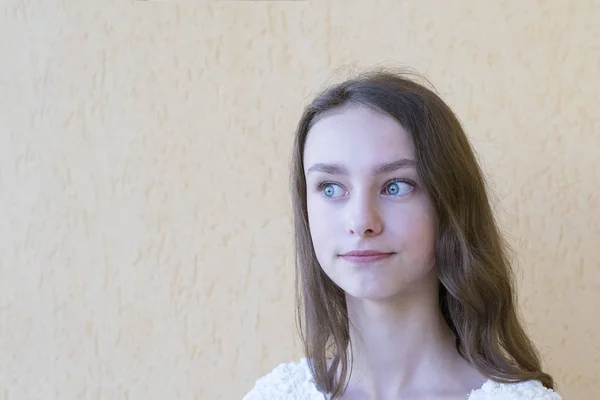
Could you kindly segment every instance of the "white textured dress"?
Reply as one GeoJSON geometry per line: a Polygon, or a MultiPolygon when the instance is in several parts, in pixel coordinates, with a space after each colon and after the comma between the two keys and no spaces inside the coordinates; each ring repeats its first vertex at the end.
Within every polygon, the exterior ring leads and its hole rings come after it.
{"type": "MultiPolygon", "coordinates": [[[[297,362],[282,363],[266,375],[257,380],[252,390],[245,395],[243,400],[323,400],[328,398],[318,390],[313,380],[306,357],[297,362]]],[[[552,390],[544,387],[539,381],[530,381],[510,384],[500,383],[489,380],[478,389],[472,391],[465,400],[562,400],[561,396],[552,390]]]]}

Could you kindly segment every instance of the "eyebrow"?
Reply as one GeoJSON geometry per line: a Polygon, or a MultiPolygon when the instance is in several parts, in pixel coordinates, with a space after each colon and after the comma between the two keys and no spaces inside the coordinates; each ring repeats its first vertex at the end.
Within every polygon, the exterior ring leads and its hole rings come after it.
{"type": "MultiPolygon", "coordinates": [[[[407,168],[416,167],[416,162],[413,160],[404,158],[393,162],[384,164],[383,164],[374,168],[373,175],[383,174],[393,172],[400,169],[407,168]]],[[[348,169],[338,164],[316,163],[307,170],[307,175],[312,172],[321,172],[332,175],[349,175],[348,169]]]]}

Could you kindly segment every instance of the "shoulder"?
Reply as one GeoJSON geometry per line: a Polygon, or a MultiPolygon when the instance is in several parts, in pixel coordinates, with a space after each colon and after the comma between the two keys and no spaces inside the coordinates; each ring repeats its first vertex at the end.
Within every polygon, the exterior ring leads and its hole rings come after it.
{"type": "Polygon", "coordinates": [[[243,397],[243,400],[274,400],[278,399],[295,400],[321,400],[324,398],[315,385],[306,358],[300,360],[295,362],[283,363],[274,368],[271,372],[259,378],[250,392],[243,397]]]}
{"type": "Polygon", "coordinates": [[[488,380],[481,388],[472,392],[468,400],[563,400],[561,396],[556,392],[543,386],[541,382],[534,380],[516,383],[501,383],[490,380],[488,380]]]}

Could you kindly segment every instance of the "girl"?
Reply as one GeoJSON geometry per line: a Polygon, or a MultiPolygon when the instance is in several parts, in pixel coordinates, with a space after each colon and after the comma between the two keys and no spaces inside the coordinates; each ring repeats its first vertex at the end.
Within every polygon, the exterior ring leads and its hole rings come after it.
{"type": "Polygon", "coordinates": [[[306,108],[297,126],[292,165],[292,190],[296,253],[298,321],[306,358],[279,366],[259,380],[243,400],[296,399],[322,399],[549,400],[562,399],[553,389],[553,378],[542,370],[536,349],[518,320],[510,266],[503,241],[492,212],[483,177],[465,133],[452,111],[433,91],[402,74],[374,70],[321,92],[306,108]]]}

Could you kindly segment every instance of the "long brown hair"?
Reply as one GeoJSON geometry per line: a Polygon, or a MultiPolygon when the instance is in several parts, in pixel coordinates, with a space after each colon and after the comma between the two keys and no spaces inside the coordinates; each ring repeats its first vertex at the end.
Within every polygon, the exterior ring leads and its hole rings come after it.
{"type": "Polygon", "coordinates": [[[324,90],[305,108],[297,127],[292,158],[291,179],[296,255],[296,313],[299,332],[315,383],[320,390],[336,397],[342,394],[350,376],[348,356],[350,329],[344,292],[322,271],[313,249],[308,219],[303,158],[305,140],[311,127],[325,112],[347,104],[362,105],[394,117],[410,134],[414,145],[418,174],[435,207],[439,223],[435,254],[436,264],[439,271],[439,305],[446,322],[455,334],[457,349],[461,356],[488,378],[505,383],[537,379],[550,389],[554,384],[552,377],[542,371],[538,352],[521,325],[517,311],[512,269],[507,252],[507,247],[495,220],[482,173],[470,144],[455,114],[434,91],[413,79],[414,75],[380,69],[366,72],[324,90]],[[340,377],[335,378],[339,367],[340,377]]]}

